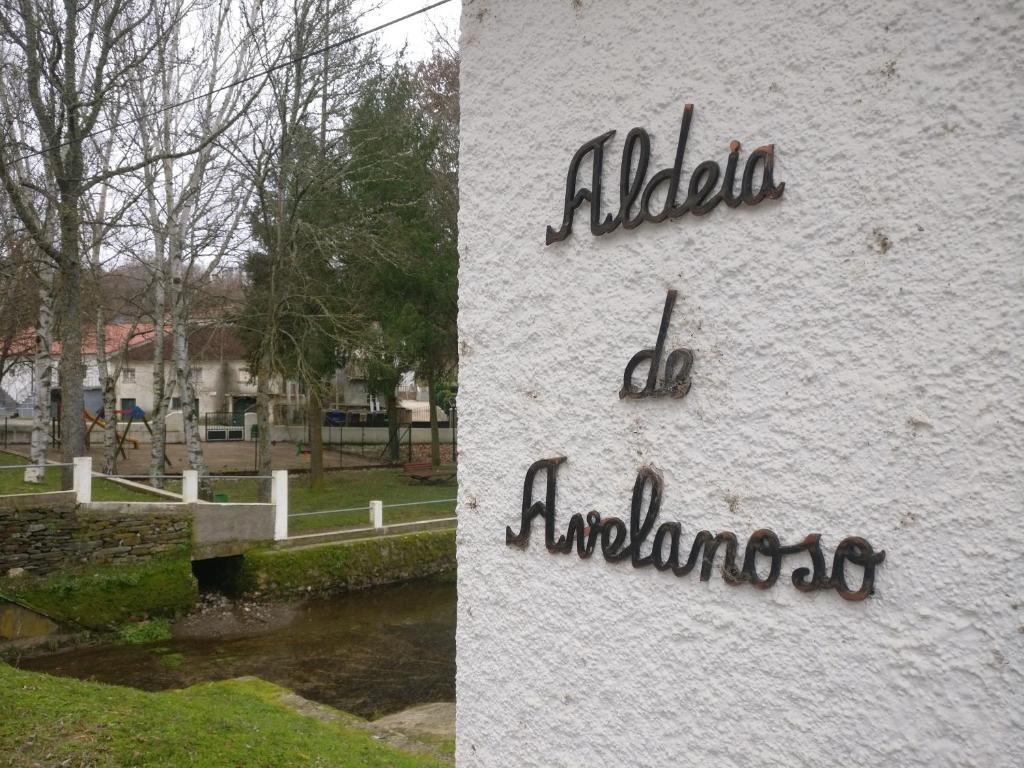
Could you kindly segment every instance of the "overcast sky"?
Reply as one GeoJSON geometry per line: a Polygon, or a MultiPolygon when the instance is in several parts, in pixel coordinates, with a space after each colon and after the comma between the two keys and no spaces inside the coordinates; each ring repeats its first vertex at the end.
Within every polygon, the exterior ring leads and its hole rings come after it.
{"type": "MultiPolygon", "coordinates": [[[[427,13],[422,14],[390,27],[377,34],[386,47],[393,50],[399,49],[403,44],[408,43],[408,57],[414,60],[424,58],[430,54],[432,40],[438,29],[448,34],[456,46],[461,8],[461,0],[452,0],[449,3],[427,13]]],[[[363,20],[363,28],[373,27],[432,4],[436,0],[379,0],[380,8],[367,13],[363,20]]]]}

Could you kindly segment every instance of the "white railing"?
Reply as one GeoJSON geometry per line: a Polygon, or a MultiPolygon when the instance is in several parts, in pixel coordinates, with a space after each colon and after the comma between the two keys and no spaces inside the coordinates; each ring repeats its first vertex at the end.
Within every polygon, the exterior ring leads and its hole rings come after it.
{"type": "Polygon", "coordinates": [[[367,511],[370,525],[375,529],[380,529],[384,527],[383,518],[383,510],[404,507],[422,506],[434,504],[448,504],[455,503],[458,499],[453,498],[389,504],[385,505],[381,500],[371,500],[367,507],[354,507],[294,513],[286,516],[290,518],[317,516],[352,512],[367,511]]]}
{"type": "MultiPolygon", "coordinates": [[[[274,507],[274,532],[275,540],[282,540],[288,538],[288,470],[274,470],[271,476],[271,503],[274,507]]],[[[90,503],[92,499],[92,457],[75,457],[73,467],[73,488],[76,494],[76,501],[81,504],[90,503]]],[[[180,504],[199,504],[199,473],[195,470],[183,470],[181,475],[182,491],[180,504]]],[[[246,476],[246,479],[265,479],[265,477],[246,476]]],[[[98,477],[108,477],[103,474],[98,477]]],[[[110,478],[117,479],[117,475],[110,478]]]]}
{"type": "MultiPolygon", "coordinates": [[[[366,511],[370,528],[376,530],[384,529],[384,510],[397,508],[456,503],[456,498],[394,503],[385,505],[382,500],[372,500],[365,506],[304,512],[289,513],[289,474],[287,470],[274,470],[270,476],[271,484],[271,504],[274,508],[274,540],[281,541],[289,538],[289,519],[294,518],[335,514],[350,512],[366,511]]],[[[87,504],[92,502],[92,481],[94,476],[91,457],[75,457],[73,465],[73,487],[77,503],[87,504]]],[[[181,476],[181,504],[199,504],[200,475],[196,470],[183,470],[181,476]]],[[[267,479],[267,476],[241,476],[245,479],[267,479]]],[[[18,467],[24,470],[25,464],[18,467]]],[[[95,475],[102,478],[107,475],[95,475]]],[[[117,475],[109,479],[118,479],[117,475]]],[[[46,465],[51,467],[60,465],[46,465]]]]}

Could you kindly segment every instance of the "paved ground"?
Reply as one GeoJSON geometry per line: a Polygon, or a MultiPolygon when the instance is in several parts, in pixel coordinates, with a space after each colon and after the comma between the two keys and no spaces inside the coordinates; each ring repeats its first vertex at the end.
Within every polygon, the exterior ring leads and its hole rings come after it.
{"type": "Polygon", "coordinates": [[[292,692],[280,694],[279,701],[294,712],[324,722],[342,722],[374,733],[375,737],[396,748],[429,754],[444,763],[454,765],[454,756],[451,751],[454,747],[455,725],[455,703],[440,703],[421,705],[372,722],[368,722],[310,700],[292,692]]]}
{"type": "Polygon", "coordinates": [[[381,718],[373,722],[374,727],[381,730],[396,731],[413,738],[432,737],[442,739],[455,739],[455,703],[442,702],[421,705],[381,718]]]}
{"type": "MultiPolygon", "coordinates": [[[[204,456],[212,474],[255,470],[255,444],[251,442],[203,443],[204,456]]],[[[325,454],[325,468],[355,468],[381,464],[378,454],[379,449],[367,448],[365,457],[356,454],[346,453],[341,457],[337,451],[327,450],[325,454]]],[[[125,448],[127,459],[119,458],[118,473],[124,475],[147,474],[149,467],[149,444],[142,442],[136,450],[126,443],[125,448]]],[[[306,469],[309,465],[309,454],[298,455],[294,443],[278,443],[272,448],[274,469],[306,469]]],[[[168,445],[168,456],[171,463],[167,474],[178,474],[185,463],[185,445],[168,445]]],[[[102,445],[95,442],[90,452],[94,460],[94,468],[98,471],[102,464],[102,445]]],[[[28,446],[17,445],[10,448],[18,453],[27,454],[28,446]]],[[[50,460],[59,461],[61,456],[58,450],[50,450],[50,460]]]]}

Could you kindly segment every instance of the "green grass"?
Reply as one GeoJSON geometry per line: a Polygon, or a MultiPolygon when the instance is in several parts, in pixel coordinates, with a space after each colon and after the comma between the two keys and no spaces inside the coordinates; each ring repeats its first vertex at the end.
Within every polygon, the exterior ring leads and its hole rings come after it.
{"type": "Polygon", "coordinates": [[[283,689],[256,679],[234,680],[200,685],[181,690],[153,693],[20,671],[0,663],[0,763],[15,768],[45,765],[106,768],[134,766],[140,767],[281,768],[316,766],[339,768],[422,768],[444,765],[430,757],[403,752],[374,739],[371,733],[356,727],[357,719],[340,713],[337,718],[317,719],[296,713],[282,703],[283,689]]]}
{"type": "MultiPolygon", "coordinates": [[[[18,470],[0,469],[0,495],[6,495],[62,491],[62,467],[54,467],[46,471],[44,479],[41,483],[27,483],[23,481],[24,473],[18,470]]],[[[99,478],[93,478],[92,497],[94,501],[144,501],[149,502],[162,500],[160,496],[136,490],[99,478]]],[[[28,464],[26,459],[17,455],[0,451],[0,466],[16,466],[28,464]]]]}
{"type": "Polygon", "coordinates": [[[108,629],[130,620],[150,616],[173,616],[187,611],[197,599],[197,586],[191,570],[191,562],[187,552],[163,555],[143,564],[122,564],[84,567],[41,577],[0,578],[0,594],[16,599],[57,619],[69,621],[89,629],[108,629]]]}
{"type": "Polygon", "coordinates": [[[377,499],[384,501],[384,524],[394,524],[436,518],[455,516],[455,503],[403,507],[388,509],[389,504],[451,499],[455,498],[457,490],[455,480],[442,484],[421,484],[404,477],[400,469],[374,469],[327,473],[323,490],[315,491],[310,488],[306,477],[297,475],[290,478],[289,509],[291,514],[315,511],[359,507],[360,511],[292,518],[289,522],[289,532],[293,535],[350,526],[369,525],[368,506],[370,501],[377,499]]]}
{"type": "Polygon", "coordinates": [[[170,640],[172,636],[170,623],[167,619],[158,618],[144,621],[126,624],[120,627],[117,634],[117,642],[126,645],[141,645],[170,640]]]}

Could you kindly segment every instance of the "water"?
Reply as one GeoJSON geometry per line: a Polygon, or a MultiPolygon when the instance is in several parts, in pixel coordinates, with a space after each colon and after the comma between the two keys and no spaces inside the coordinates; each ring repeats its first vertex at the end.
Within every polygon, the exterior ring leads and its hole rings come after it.
{"type": "Polygon", "coordinates": [[[426,702],[454,701],[456,586],[426,581],[369,591],[332,599],[312,600],[298,604],[257,608],[264,621],[241,625],[229,616],[196,617],[176,628],[174,640],[142,646],[101,646],[22,660],[19,666],[26,669],[155,691],[251,674],[290,689],[303,696],[370,719],[426,702]]]}

